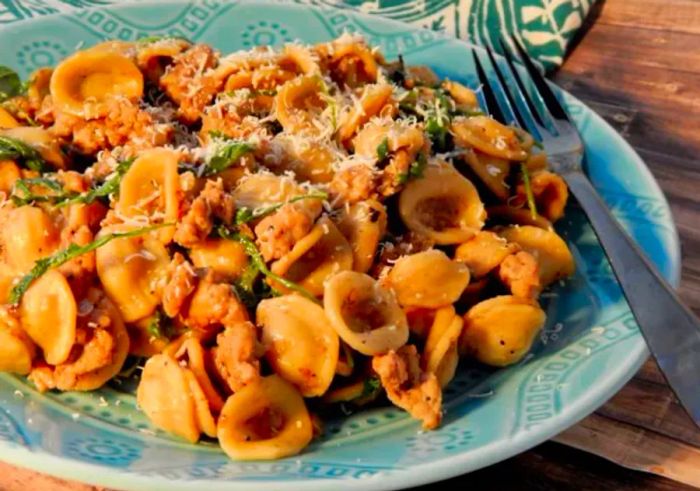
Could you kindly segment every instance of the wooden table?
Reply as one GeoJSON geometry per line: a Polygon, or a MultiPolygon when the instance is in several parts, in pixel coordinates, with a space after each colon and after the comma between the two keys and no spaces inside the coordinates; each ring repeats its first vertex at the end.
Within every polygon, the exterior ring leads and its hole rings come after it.
{"type": "MultiPolygon", "coordinates": [[[[555,80],[603,115],[636,149],[653,172],[670,201],[683,246],[683,278],[680,296],[700,315],[700,0],[606,0],[597,5],[588,28],[555,80]]],[[[454,480],[449,483],[473,489],[639,490],[680,490],[693,488],[680,482],[690,483],[700,488],[700,434],[680,408],[654,364],[650,360],[627,386],[596,413],[549,442],[502,463],[454,480]]],[[[57,490],[86,491],[100,488],[60,480],[0,463],[0,491],[57,490]]]]}

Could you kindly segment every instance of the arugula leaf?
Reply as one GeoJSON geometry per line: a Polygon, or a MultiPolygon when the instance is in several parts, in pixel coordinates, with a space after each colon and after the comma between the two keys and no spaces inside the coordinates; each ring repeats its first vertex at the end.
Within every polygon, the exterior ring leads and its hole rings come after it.
{"type": "Polygon", "coordinates": [[[161,325],[163,318],[162,314],[161,314],[160,310],[156,310],[152,316],[147,327],[147,331],[151,337],[161,338],[164,337],[162,330],[161,325]]]}
{"type": "Polygon", "coordinates": [[[415,161],[411,163],[407,172],[399,175],[398,180],[399,184],[403,184],[407,183],[411,179],[418,178],[422,178],[427,164],[427,159],[423,153],[419,153],[415,161]]]}
{"type": "Polygon", "coordinates": [[[385,160],[388,155],[389,151],[389,144],[388,139],[386,136],[377,147],[376,150],[378,161],[381,162],[385,160]]]}
{"type": "Polygon", "coordinates": [[[270,271],[265,262],[265,260],[252,239],[241,234],[230,230],[225,225],[220,225],[216,230],[219,236],[225,239],[236,241],[243,245],[245,252],[250,257],[252,266],[253,265],[266,277],[273,280],[288,289],[299,293],[303,296],[319,304],[318,299],[303,287],[270,271]]]}
{"type": "Polygon", "coordinates": [[[19,160],[23,161],[24,165],[31,170],[42,172],[48,170],[45,162],[38,151],[22,141],[18,139],[6,136],[0,135],[0,160],[19,160]]]}
{"type": "Polygon", "coordinates": [[[273,213],[282,207],[287,204],[309,199],[315,199],[324,200],[328,199],[328,194],[324,192],[317,192],[290,198],[289,200],[266,207],[251,209],[247,207],[241,207],[236,211],[235,222],[236,225],[241,225],[273,213]]]}
{"type": "Polygon", "coordinates": [[[247,142],[228,138],[219,132],[210,132],[210,136],[217,139],[223,139],[224,141],[213,156],[209,158],[205,166],[202,167],[201,176],[208,176],[216,174],[223,171],[238,162],[238,160],[246,154],[255,150],[255,146],[247,142]]]}
{"type": "Polygon", "coordinates": [[[16,72],[7,66],[0,65],[0,102],[10,99],[22,93],[24,88],[20,78],[16,72]]]}
{"type": "Polygon", "coordinates": [[[530,180],[529,171],[525,163],[521,163],[520,166],[527,199],[528,206],[533,219],[536,219],[538,215],[534,195],[532,189],[530,180]]]}
{"type": "Polygon", "coordinates": [[[97,187],[92,189],[84,194],[77,195],[59,204],[59,206],[66,206],[78,203],[89,204],[99,198],[108,197],[109,195],[118,193],[121,181],[133,162],[135,161],[135,157],[133,157],[124,161],[120,161],[117,165],[115,175],[101,184],[97,187]]]}
{"type": "Polygon", "coordinates": [[[382,386],[380,381],[378,377],[372,376],[365,379],[363,385],[363,390],[362,394],[357,398],[362,399],[375,396],[382,386]]]}
{"type": "Polygon", "coordinates": [[[125,232],[117,232],[104,235],[86,245],[82,246],[72,243],[66,248],[50,256],[37,260],[29,273],[25,274],[11,290],[8,299],[8,304],[18,304],[22,297],[33,281],[37,279],[49,270],[56,268],[75,258],[99,248],[103,246],[114,239],[138,236],[166,226],[171,226],[175,224],[171,223],[164,223],[151,226],[139,228],[125,232]]]}

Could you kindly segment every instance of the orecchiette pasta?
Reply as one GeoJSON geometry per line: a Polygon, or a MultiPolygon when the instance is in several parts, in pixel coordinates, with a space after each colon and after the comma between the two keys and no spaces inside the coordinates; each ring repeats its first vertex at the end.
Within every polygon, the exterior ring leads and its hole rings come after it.
{"type": "Polygon", "coordinates": [[[336,371],[339,349],[338,335],[329,324],[322,307],[310,300],[293,294],[262,301],[257,308],[257,319],[262,328],[262,341],[266,351],[265,356],[275,372],[296,386],[304,398],[318,396],[326,392],[336,371]]]}
{"type": "Polygon", "coordinates": [[[277,375],[272,375],[245,387],[228,398],[219,419],[217,435],[224,451],[233,459],[244,460],[275,459],[297,454],[312,440],[312,426],[309,414],[302,398],[293,386],[277,375]]]}
{"type": "Polygon", "coordinates": [[[409,333],[406,317],[400,308],[393,294],[379,285],[376,281],[369,276],[361,273],[346,271],[335,275],[326,283],[324,293],[324,309],[331,324],[343,341],[360,353],[367,355],[377,355],[399,347],[406,343],[409,333]]]}
{"type": "Polygon", "coordinates": [[[434,249],[402,257],[395,263],[388,275],[387,280],[391,287],[396,293],[399,303],[404,306],[436,308],[449,305],[457,301],[469,282],[470,276],[469,269],[463,263],[451,260],[441,251],[434,249]],[[434,285],[440,285],[439,289],[434,285]]]}
{"type": "Polygon", "coordinates": [[[543,288],[574,273],[573,255],[552,224],[563,215],[568,197],[565,181],[548,169],[547,156],[531,135],[490,118],[479,109],[476,88],[440,78],[431,68],[390,61],[356,35],[346,34],[333,41],[310,46],[290,43],[277,50],[265,46],[223,55],[208,45],[160,35],[134,41],[107,41],[78,51],[53,67],[38,68],[26,83],[26,90],[0,106],[0,298],[0,370],[25,376],[40,391],[92,390],[128,377],[138,380],[137,404],[155,426],[191,442],[214,437],[230,458],[240,460],[276,459],[300,453],[321,430],[319,415],[390,401],[431,430],[441,424],[443,390],[455,376],[461,356],[496,367],[513,364],[527,354],[546,318],[537,301],[543,288]]]}
{"type": "Polygon", "coordinates": [[[486,215],[484,207],[473,184],[461,175],[453,168],[443,163],[436,165],[429,165],[422,178],[409,182],[399,197],[399,212],[403,221],[408,228],[433,240],[438,244],[457,244],[467,241],[484,226],[486,215]]]}

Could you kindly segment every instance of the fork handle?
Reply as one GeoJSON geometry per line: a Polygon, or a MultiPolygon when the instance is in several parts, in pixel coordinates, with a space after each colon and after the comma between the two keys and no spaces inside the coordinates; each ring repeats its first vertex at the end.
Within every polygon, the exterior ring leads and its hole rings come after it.
{"type": "Polygon", "coordinates": [[[672,388],[696,424],[700,426],[700,352],[700,322],[688,307],[684,305],[669,284],[664,280],[651,262],[623,229],[607,207],[585,174],[574,171],[563,174],[572,194],[576,197],[587,216],[609,260],[613,270],[650,349],[672,388]]]}

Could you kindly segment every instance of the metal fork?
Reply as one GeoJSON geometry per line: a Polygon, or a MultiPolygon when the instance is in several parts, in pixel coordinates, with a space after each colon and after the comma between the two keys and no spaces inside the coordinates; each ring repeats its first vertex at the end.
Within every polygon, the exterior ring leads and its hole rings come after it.
{"type": "Polygon", "coordinates": [[[582,141],[564,109],[517,39],[513,38],[513,44],[544,107],[538,109],[516,65],[515,56],[501,39],[500,42],[508,69],[504,71],[490,48],[485,48],[496,75],[495,80],[488,78],[476,50],[472,49],[477,75],[482,85],[486,108],[491,116],[503,123],[519,126],[540,138],[548,155],[552,169],[564,178],[571,193],[579,202],[599,240],[644,337],[667,380],[683,406],[696,424],[700,427],[700,322],[688,307],[684,306],[672,288],[661,276],[654,266],[616,220],[584,172],[582,165],[584,154],[582,141]],[[494,90],[498,86],[505,97],[505,103],[500,106],[494,90]],[[550,122],[555,131],[547,130],[545,119],[550,122]],[[505,79],[508,72],[514,84],[509,85],[505,79]],[[507,121],[506,113],[512,114],[514,121],[507,121]],[[518,95],[525,104],[519,106],[516,100],[518,95]]]}

